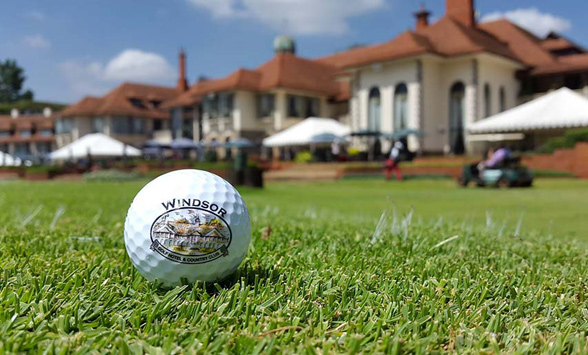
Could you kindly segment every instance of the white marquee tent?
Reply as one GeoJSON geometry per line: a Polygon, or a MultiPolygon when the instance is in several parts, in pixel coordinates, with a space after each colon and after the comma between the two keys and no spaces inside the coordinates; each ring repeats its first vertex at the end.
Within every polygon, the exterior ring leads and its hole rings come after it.
{"type": "Polygon", "coordinates": [[[473,135],[533,131],[555,129],[569,129],[583,127],[588,127],[588,98],[581,95],[567,88],[563,88],[524,104],[496,115],[477,122],[469,126],[469,133],[473,135]]]}
{"type": "Polygon", "coordinates": [[[20,166],[22,163],[21,159],[17,158],[14,157],[6,153],[2,152],[0,152],[0,166],[20,166]]]}
{"type": "Polygon", "coordinates": [[[58,160],[83,159],[89,155],[94,158],[117,157],[121,157],[125,156],[132,157],[141,156],[141,150],[134,148],[101,133],[95,133],[86,135],[75,141],[49,154],[51,160],[58,161],[58,160]]]}
{"type": "Polygon", "coordinates": [[[346,126],[331,118],[322,118],[310,117],[297,124],[294,125],[263,140],[263,145],[267,147],[300,146],[313,144],[317,143],[316,137],[329,137],[344,139],[344,137],[350,133],[350,129],[346,126]]]}

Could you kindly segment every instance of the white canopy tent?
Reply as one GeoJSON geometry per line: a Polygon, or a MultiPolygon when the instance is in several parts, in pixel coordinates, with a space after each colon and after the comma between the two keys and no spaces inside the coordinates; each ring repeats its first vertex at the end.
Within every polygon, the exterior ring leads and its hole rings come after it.
{"type": "Polygon", "coordinates": [[[50,159],[54,161],[75,159],[81,159],[85,158],[89,155],[94,158],[117,157],[121,157],[125,156],[132,157],[141,156],[141,150],[134,148],[101,133],[95,133],[86,135],[75,141],[49,154],[50,159]]]}
{"type": "Polygon", "coordinates": [[[305,145],[316,144],[315,138],[320,136],[324,137],[328,135],[334,138],[338,137],[342,140],[350,133],[350,129],[346,126],[331,118],[324,118],[310,117],[297,124],[263,140],[263,145],[267,147],[301,146],[305,145]]]}
{"type": "Polygon", "coordinates": [[[519,132],[555,129],[569,129],[583,127],[588,127],[588,98],[581,95],[567,88],[563,88],[524,104],[496,115],[477,122],[468,127],[469,133],[475,135],[514,132],[519,132]]]}
{"type": "Polygon", "coordinates": [[[0,152],[0,166],[20,166],[22,163],[21,159],[19,158],[14,157],[8,154],[9,153],[0,152]]]}

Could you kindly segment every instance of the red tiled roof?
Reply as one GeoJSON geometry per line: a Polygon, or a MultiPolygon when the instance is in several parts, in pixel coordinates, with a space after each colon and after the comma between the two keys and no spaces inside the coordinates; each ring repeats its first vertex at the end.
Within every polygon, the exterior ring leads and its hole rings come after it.
{"type": "Polygon", "coordinates": [[[541,42],[541,47],[549,51],[554,51],[577,47],[572,43],[564,38],[558,38],[556,39],[547,39],[541,42]]]}
{"type": "Polygon", "coordinates": [[[418,32],[406,31],[390,41],[380,44],[358,48],[317,59],[318,62],[334,65],[340,68],[347,68],[367,65],[372,63],[408,57],[420,54],[429,53],[445,56],[451,56],[486,51],[514,60],[518,59],[505,42],[478,28],[466,26],[448,17],[443,17],[442,19],[418,32]]]}
{"type": "Polygon", "coordinates": [[[435,52],[428,39],[428,38],[410,31],[406,31],[390,41],[385,43],[362,47],[357,48],[342,52],[337,53],[333,55],[317,59],[316,62],[332,65],[340,68],[344,68],[364,65],[376,62],[401,58],[428,52],[435,52]]]}
{"type": "Polygon", "coordinates": [[[555,57],[541,46],[541,39],[507,20],[498,20],[477,25],[483,30],[508,44],[509,49],[513,52],[518,60],[522,63],[529,66],[535,66],[549,64],[555,62],[555,57]]]}
{"type": "Polygon", "coordinates": [[[63,110],[60,115],[65,117],[70,116],[98,116],[111,115],[130,116],[148,118],[164,119],[169,118],[169,113],[161,107],[155,107],[152,103],[152,101],[162,102],[176,98],[179,94],[176,88],[130,83],[124,83],[102,97],[87,97],[63,110]],[[136,100],[142,107],[133,104],[131,100],[136,100]]]}
{"type": "Polygon", "coordinates": [[[336,95],[338,91],[338,86],[335,82],[336,68],[322,63],[298,57],[292,54],[283,53],[278,55],[254,70],[240,69],[225,78],[198,82],[189,92],[193,95],[202,95],[207,93],[241,89],[241,90],[264,91],[279,88],[308,91],[328,95],[336,95]]]}
{"type": "Polygon", "coordinates": [[[557,61],[553,63],[536,67],[530,73],[534,75],[539,75],[560,74],[577,72],[588,71],[588,52],[583,54],[572,55],[559,57],[557,61]]]}
{"type": "Polygon", "coordinates": [[[240,69],[225,77],[219,79],[199,81],[191,87],[189,91],[163,105],[164,108],[169,108],[188,105],[198,102],[202,96],[211,93],[235,90],[243,90],[260,92],[280,88],[285,89],[307,91],[330,96],[335,96],[339,94],[340,85],[335,80],[337,68],[327,64],[298,57],[292,54],[281,53],[254,70],[240,69]]]}

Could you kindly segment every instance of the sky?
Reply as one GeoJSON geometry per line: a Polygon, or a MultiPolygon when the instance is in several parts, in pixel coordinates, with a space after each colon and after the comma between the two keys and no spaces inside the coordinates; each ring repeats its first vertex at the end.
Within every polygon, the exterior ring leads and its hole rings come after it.
{"type": "MultiPolygon", "coordinates": [[[[37,100],[72,103],[88,95],[101,95],[124,81],[141,82],[174,86],[177,79],[177,60],[179,48],[184,48],[187,54],[187,68],[189,84],[201,76],[212,78],[225,76],[240,67],[254,68],[273,57],[272,41],[279,34],[289,34],[296,39],[298,56],[313,58],[344,50],[351,45],[381,43],[408,29],[413,29],[415,21],[412,15],[422,3],[433,12],[432,19],[443,16],[445,0],[142,0],[2,0],[0,15],[0,60],[15,59],[26,71],[25,87],[34,90],[37,100]]],[[[476,0],[479,20],[507,18],[542,37],[550,31],[556,31],[588,48],[588,0],[476,0]]]]}

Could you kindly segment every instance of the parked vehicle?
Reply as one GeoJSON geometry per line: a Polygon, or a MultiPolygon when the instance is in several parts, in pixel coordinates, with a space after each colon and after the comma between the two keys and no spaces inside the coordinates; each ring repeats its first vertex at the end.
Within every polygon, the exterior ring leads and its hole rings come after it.
{"type": "Polygon", "coordinates": [[[522,187],[531,187],[533,183],[533,176],[530,170],[520,164],[520,158],[511,158],[506,160],[499,167],[491,168],[487,168],[480,174],[477,164],[468,165],[464,167],[462,173],[458,179],[458,184],[463,187],[467,187],[470,183],[474,183],[479,187],[487,187],[487,186],[503,188],[522,187]]]}

